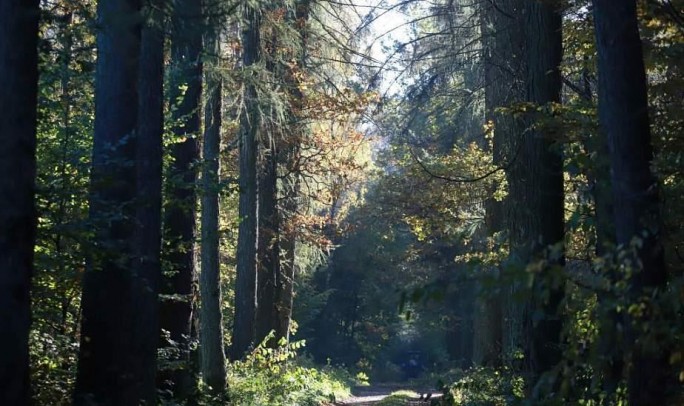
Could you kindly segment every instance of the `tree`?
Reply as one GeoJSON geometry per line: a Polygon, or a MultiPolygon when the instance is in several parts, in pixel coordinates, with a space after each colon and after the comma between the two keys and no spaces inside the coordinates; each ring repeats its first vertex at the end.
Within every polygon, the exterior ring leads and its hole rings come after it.
{"type": "MultiPolygon", "coordinates": [[[[289,139],[281,152],[284,170],[294,179],[284,182],[282,203],[280,207],[281,217],[281,224],[287,224],[295,215],[298,208],[298,196],[300,192],[300,175],[295,168],[301,140],[305,127],[303,123],[302,111],[304,95],[300,88],[300,83],[297,77],[301,75],[306,66],[306,60],[309,30],[308,24],[310,13],[311,4],[309,0],[301,0],[295,3],[294,19],[289,23],[294,24],[298,37],[298,44],[294,47],[297,63],[288,68],[284,78],[289,95],[289,117],[288,127],[289,139]]],[[[286,227],[281,226],[280,233],[280,248],[282,252],[282,259],[277,276],[276,289],[276,319],[275,334],[277,338],[284,338],[289,341],[290,326],[292,318],[294,294],[296,236],[293,232],[287,233],[286,227]]]]}
{"type": "Polygon", "coordinates": [[[141,29],[141,43],[138,82],[138,123],[136,141],[136,174],[135,253],[135,258],[132,265],[135,277],[132,295],[135,301],[135,329],[141,337],[142,355],[137,361],[142,372],[141,379],[138,383],[144,392],[143,398],[152,404],[156,397],[157,352],[159,329],[159,286],[161,278],[162,182],[163,130],[164,121],[163,110],[164,46],[164,17],[163,12],[165,0],[148,0],[143,11],[146,18],[141,29]]]}
{"type": "Polygon", "coordinates": [[[38,80],[38,63],[37,50],[39,9],[37,0],[11,0],[0,2],[0,86],[3,90],[0,96],[0,140],[3,146],[0,152],[0,168],[4,174],[0,180],[0,320],[4,330],[0,337],[2,352],[0,356],[0,403],[10,405],[26,405],[30,404],[28,339],[30,324],[30,286],[32,273],[36,223],[35,203],[36,145],[36,108],[38,80]]]}
{"type": "MultiPolygon", "coordinates": [[[[524,73],[526,69],[524,26],[522,16],[523,2],[519,0],[506,0],[491,3],[485,10],[485,23],[489,29],[484,33],[485,49],[485,112],[487,123],[490,119],[493,126],[492,152],[494,165],[505,168],[509,187],[509,194],[504,202],[490,202],[487,208],[487,221],[490,232],[496,232],[498,228],[504,235],[511,255],[514,248],[513,238],[515,231],[514,225],[519,211],[525,207],[515,203],[522,197],[514,195],[516,165],[521,158],[518,150],[526,123],[509,112],[525,99],[525,80],[524,73]],[[501,112],[502,107],[509,111],[501,112]]],[[[503,272],[500,279],[504,285],[501,289],[501,356],[503,362],[509,364],[514,362],[516,352],[523,349],[523,320],[524,304],[517,299],[520,286],[510,275],[505,263],[501,267],[503,272]]]]}
{"type": "MultiPolygon", "coordinates": [[[[483,3],[480,8],[484,80],[484,93],[485,125],[490,126],[493,133],[492,142],[492,150],[493,164],[498,167],[506,166],[507,160],[512,159],[506,147],[514,137],[520,122],[507,114],[497,113],[497,109],[509,107],[520,98],[520,58],[521,54],[519,29],[511,15],[503,10],[512,8],[513,4],[498,3],[483,3]]],[[[485,292],[480,304],[481,311],[477,320],[482,324],[480,336],[475,338],[474,361],[486,365],[498,365],[503,359],[503,340],[504,322],[503,313],[504,299],[496,292],[485,292]]],[[[506,201],[497,201],[492,195],[485,204],[487,233],[495,239],[500,232],[507,236],[506,201]]],[[[500,270],[489,271],[496,277],[500,270]]],[[[494,185],[492,193],[500,185],[494,185]]]]}
{"type": "Polygon", "coordinates": [[[223,393],[226,383],[225,354],[223,340],[223,319],[221,309],[222,296],[220,278],[219,247],[219,192],[220,164],[219,160],[222,116],[222,84],[220,69],[221,48],[220,43],[220,26],[208,28],[205,41],[208,54],[206,60],[205,82],[208,95],[205,110],[205,125],[203,147],[201,218],[201,258],[200,291],[201,302],[200,315],[200,370],[205,381],[211,388],[214,393],[223,393]]]}
{"type": "MultiPolygon", "coordinates": [[[[667,282],[667,276],[662,245],[661,224],[657,189],[650,167],[653,157],[649,124],[646,80],[642,48],[637,19],[636,1],[613,2],[606,0],[593,0],[598,59],[599,85],[599,121],[608,141],[610,159],[616,242],[625,250],[631,251],[623,265],[633,270],[629,295],[630,302],[650,305],[646,298],[664,287],[667,282]]],[[[668,386],[671,381],[667,349],[649,346],[639,339],[639,324],[646,321],[631,313],[626,319],[627,364],[628,370],[627,379],[629,403],[635,405],[667,404],[668,386]]]]}
{"type": "MultiPolygon", "coordinates": [[[[277,176],[278,160],[278,144],[282,143],[282,132],[273,122],[264,126],[264,130],[259,138],[259,163],[257,171],[258,193],[257,191],[258,207],[257,280],[257,304],[255,328],[256,333],[255,342],[260,343],[276,326],[276,285],[280,268],[280,247],[277,176]]],[[[276,340],[272,340],[270,345],[274,345],[276,340]]],[[[270,61],[275,55],[269,55],[270,61]]],[[[273,48],[278,45],[274,41],[273,48]]],[[[275,70],[271,67],[271,71],[275,70]]]]}
{"type": "Polygon", "coordinates": [[[83,281],[81,342],[74,402],[78,406],[94,403],[117,405],[140,404],[150,392],[141,385],[148,371],[139,359],[151,359],[144,353],[146,337],[141,337],[136,321],[138,299],[134,294],[145,282],[133,270],[135,224],[133,220],[135,215],[134,202],[136,195],[135,141],[138,113],[138,66],[140,46],[139,2],[132,0],[101,0],[98,4],[98,13],[102,23],[97,38],[96,108],[90,195],[90,220],[93,231],[92,244],[83,281]]]}
{"type": "MultiPolygon", "coordinates": [[[[558,267],[564,265],[564,211],[563,160],[559,145],[555,144],[559,136],[551,125],[544,126],[540,119],[531,123],[531,131],[523,136],[516,165],[518,170],[513,176],[511,184],[512,204],[520,207],[524,206],[512,229],[513,241],[512,247],[524,264],[537,260],[549,261],[535,278],[532,305],[533,315],[540,314],[537,320],[532,321],[530,341],[530,359],[532,370],[537,376],[550,370],[561,360],[560,343],[563,317],[558,312],[564,293],[564,286],[558,267]]],[[[525,50],[527,57],[527,101],[539,106],[538,110],[552,116],[561,101],[562,21],[560,1],[528,1],[525,10],[525,50]]]]}
{"type": "Polygon", "coordinates": [[[242,33],[243,67],[246,73],[243,94],[243,107],[240,114],[239,145],[239,217],[240,221],[238,235],[237,260],[237,275],[235,291],[235,312],[231,353],[233,359],[241,359],[254,343],[255,334],[257,266],[258,223],[257,214],[257,135],[260,121],[256,85],[257,76],[255,70],[260,60],[260,33],[261,19],[260,12],[247,4],[244,8],[245,27],[242,33]]]}
{"type": "Polygon", "coordinates": [[[201,61],[203,28],[201,0],[182,0],[175,2],[172,17],[170,102],[175,107],[172,111],[173,126],[172,131],[177,138],[170,151],[172,159],[167,176],[168,184],[168,199],[164,214],[164,241],[167,252],[166,260],[169,267],[161,285],[162,298],[160,320],[161,328],[169,333],[170,340],[177,344],[178,358],[184,366],[163,374],[162,386],[167,387],[163,381],[172,383],[174,393],[182,398],[188,395],[193,385],[191,376],[189,342],[195,333],[192,328],[194,305],[194,284],[196,280],[194,247],[196,234],[196,191],[197,171],[195,166],[200,154],[197,139],[200,129],[200,116],[202,85],[202,65],[201,61]]]}

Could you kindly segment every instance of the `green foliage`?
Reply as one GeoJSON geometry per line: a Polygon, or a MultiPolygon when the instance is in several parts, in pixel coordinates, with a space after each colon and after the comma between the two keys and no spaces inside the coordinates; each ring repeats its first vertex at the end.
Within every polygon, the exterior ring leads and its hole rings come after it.
{"type": "Polygon", "coordinates": [[[523,398],[524,382],[522,377],[513,373],[510,369],[497,369],[476,367],[463,372],[451,383],[445,386],[444,402],[449,405],[470,406],[502,406],[516,403],[523,398]]]}
{"type": "Polygon", "coordinates": [[[31,371],[33,398],[36,405],[46,405],[65,406],[71,404],[71,395],[75,382],[76,372],[75,368],[77,356],[78,346],[71,335],[51,334],[34,330],[30,336],[30,354],[32,365],[31,371]]]}
{"type": "Polygon", "coordinates": [[[32,292],[32,308],[33,322],[30,337],[31,372],[33,400],[37,404],[69,405],[75,380],[81,293],[80,287],[91,230],[87,222],[89,173],[92,142],[94,99],[94,85],[93,80],[95,56],[93,27],[90,23],[95,15],[95,2],[60,0],[45,6],[41,20],[41,40],[39,46],[39,65],[40,73],[38,101],[36,198],[38,219],[32,292]]]}
{"type": "Polygon", "coordinates": [[[269,336],[243,361],[237,361],[228,366],[228,375],[229,397],[234,405],[272,405],[295,406],[316,406],[325,401],[331,402],[349,396],[349,385],[352,378],[344,371],[330,367],[314,368],[310,361],[300,357],[296,359],[296,351],[304,346],[304,341],[299,341],[288,344],[282,343],[274,348],[269,348],[264,344],[273,336],[269,336]]]}

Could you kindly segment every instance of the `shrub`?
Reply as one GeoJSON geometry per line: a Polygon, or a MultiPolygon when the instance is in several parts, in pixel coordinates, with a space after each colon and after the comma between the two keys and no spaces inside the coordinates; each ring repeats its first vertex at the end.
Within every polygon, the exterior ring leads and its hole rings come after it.
{"type": "MultiPolygon", "coordinates": [[[[344,371],[327,366],[319,370],[309,366],[310,362],[304,358],[296,357],[296,351],[304,346],[304,341],[300,341],[287,344],[282,342],[275,348],[268,348],[262,343],[243,361],[237,361],[228,366],[228,374],[229,396],[232,404],[241,405],[317,406],[324,402],[332,402],[350,395],[349,386],[352,378],[344,371]]],[[[264,342],[268,342],[272,337],[267,337],[264,342]]]]}

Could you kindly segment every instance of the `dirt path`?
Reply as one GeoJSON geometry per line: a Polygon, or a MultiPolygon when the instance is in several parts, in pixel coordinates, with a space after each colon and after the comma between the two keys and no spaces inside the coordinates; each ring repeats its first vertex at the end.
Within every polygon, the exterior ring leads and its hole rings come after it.
{"type": "MultiPolygon", "coordinates": [[[[410,390],[420,394],[431,394],[431,399],[437,399],[441,397],[441,393],[431,390],[409,388],[405,386],[392,384],[390,385],[378,385],[366,387],[357,387],[352,390],[353,397],[341,401],[335,404],[339,406],[371,406],[376,404],[394,392],[401,390],[410,390]]],[[[419,396],[407,401],[407,405],[422,406],[430,406],[430,401],[422,401],[419,396]]]]}

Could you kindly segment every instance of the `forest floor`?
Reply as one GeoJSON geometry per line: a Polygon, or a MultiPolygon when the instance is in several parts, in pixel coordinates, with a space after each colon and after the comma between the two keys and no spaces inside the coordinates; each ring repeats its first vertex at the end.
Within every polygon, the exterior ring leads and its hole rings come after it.
{"type": "Polygon", "coordinates": [[[430,401],[421,400],[420,395],[424,395],[431,394],[430,399],[437,399],[443,395],[432,389],[418,388],[414,388],[404,384],[380,384],[362,387],[354,387],[352,390],[352,397],[343,400],[334,404],[338,406],[370,406],[375,405],[393,393],[393,392],[409,390],[418,394],[413,398],[406,401],[406,405],[421,406],[430,406],[430,401]]]}

